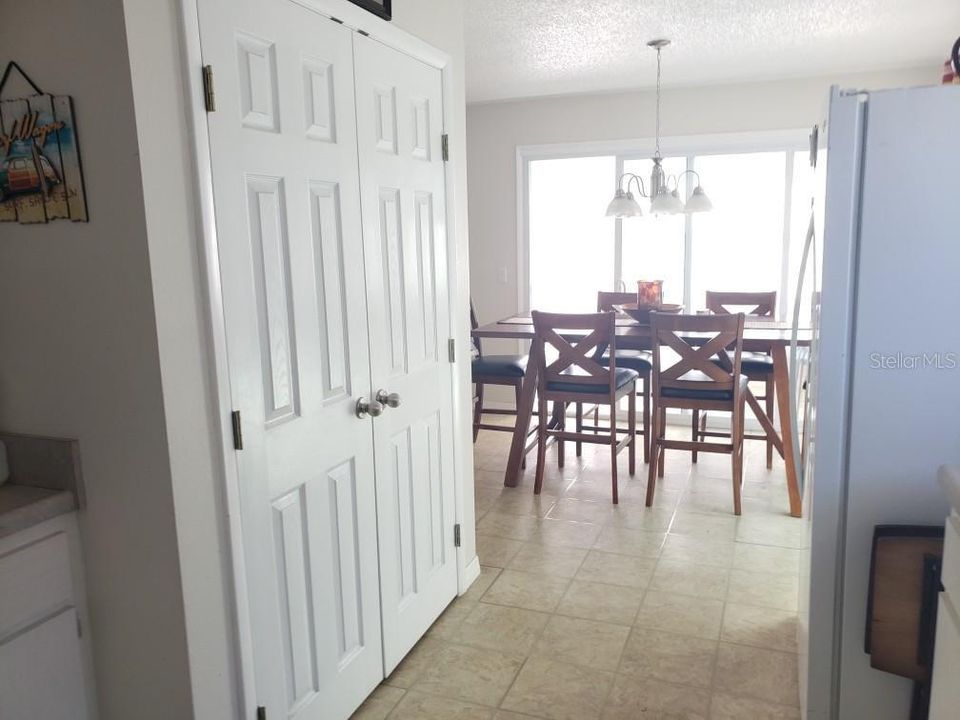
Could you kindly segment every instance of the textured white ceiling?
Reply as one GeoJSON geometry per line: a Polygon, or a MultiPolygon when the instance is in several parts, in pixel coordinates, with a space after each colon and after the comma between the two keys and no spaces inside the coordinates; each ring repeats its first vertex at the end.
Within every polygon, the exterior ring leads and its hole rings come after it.
{"type": "Polygon", "coordinates": [[[644,43],[654,37],[669,37],[674,43],[664,51],[663,85],[690,85],[819,75],[929,64],[932,83],[960,30],[960,0],[466,0],[467,84],[468,100],[474,102],[518,97],[650,87],[655,79],[655,54],[644,43]]]}

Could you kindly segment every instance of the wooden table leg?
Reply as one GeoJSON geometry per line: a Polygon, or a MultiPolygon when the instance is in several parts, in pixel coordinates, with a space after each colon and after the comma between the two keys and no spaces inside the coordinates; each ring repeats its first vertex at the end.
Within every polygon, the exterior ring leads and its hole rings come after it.
{"type": "Polygon", "coordinates": [[[765,433],[781,457],[784,458],[784,452],[782,440],[777,433],[773,424],[773,420],[760,405],[756,398],[748,388],[746,391],[746,402],[750,407],[765,433]]]}
{"type": "MultiPolygon", "coordinates": [[[[534,342],[531,347],[520,394],[518,400],[516,422],[504,477],[504,485],[508,487],[515,487],[519,484],[521,468],[530,420],[533,410],[537,384],[537,372],[543,350],[541,343],[534,342]]],[[[549,422],[548,418],[542,416],[538,422],[549,422]]]]}
{"type": "Polygon", "coordinates": [[[789,382],[789,371],[787,362],[786,347],[781,344],[775,344],[772,348],[775,390],[780,421],[781,430],[780,434],[786,471],[790,508],[790,514],[795,517],[802,517],[801,497],[798,482],[798,466],[794,451],[793,424],[793,404],[791,400],[789,382]]]}

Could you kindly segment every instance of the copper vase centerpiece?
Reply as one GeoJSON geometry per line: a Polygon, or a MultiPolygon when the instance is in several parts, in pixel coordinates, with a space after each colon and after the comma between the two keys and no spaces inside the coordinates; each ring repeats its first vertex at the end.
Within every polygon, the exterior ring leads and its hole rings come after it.
{"type": "Polygon", "coordinates": [[[639,280],[637,283],[637,307],[659,308],[662,304],[663,294],[663,280],[639,280]]]}

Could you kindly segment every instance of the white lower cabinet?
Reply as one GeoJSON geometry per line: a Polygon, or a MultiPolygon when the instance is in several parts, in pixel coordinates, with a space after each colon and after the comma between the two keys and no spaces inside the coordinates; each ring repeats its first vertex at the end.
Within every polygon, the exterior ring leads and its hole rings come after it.
{"type": "Polygon", "coordinates": [[[76,608],[69,608],[0,645],[0,699],[3,720],[84,720],[88,717],[81,643],[78,633],[78,620],[76,608]]]}
{"type": "Polygon", "coordinates": [[[91,720],[95,717],[92,675],[75,514],[71,513],[45,522],[0,540],[0,719],[7,720],[91,720]]]}

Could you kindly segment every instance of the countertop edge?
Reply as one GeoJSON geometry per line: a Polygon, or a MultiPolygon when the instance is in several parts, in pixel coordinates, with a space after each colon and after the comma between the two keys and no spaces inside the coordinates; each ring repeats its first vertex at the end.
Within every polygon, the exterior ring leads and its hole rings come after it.
{"type": "Polygon", "coordinates": [[[65,490],[57,492],[28,504],[0,514],[0,539],[10,536],[58,516],[75,511],[78,507],[76,495],[70,491],[65,490]]]}

